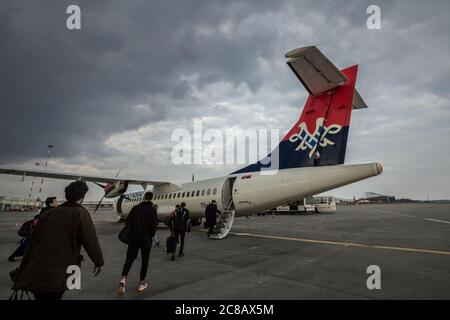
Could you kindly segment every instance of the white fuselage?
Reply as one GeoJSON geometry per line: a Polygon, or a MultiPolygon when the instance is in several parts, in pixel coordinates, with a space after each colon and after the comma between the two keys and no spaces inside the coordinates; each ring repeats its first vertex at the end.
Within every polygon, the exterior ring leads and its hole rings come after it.
{"type": "MultiPolygon", "coordinates": [[[[364,164],[297,168],[280,170],[274,174],[263,174],[259,172],[239,174],[182,184],[181,189],[171,192],[154,192],[154,203],[158,204],[158,218],[163,221],[167,219],[168,215],[173,211],[176,205],[185,202],[187,207],[190,211],[191,218],[203,218],[206,205],[215,199],[220,210],[233,209],[236,216],[247,216],[253,213],[259,212],[313,195],[377,175],[383,171],[380,163],[369,163],[364,164]]],[[[126,194],[127,199],[123,198],[120,204],[115,200],[115,211],[121,216],[126,216],[135,205],[142,201],[144,191],[126,194]]]]}

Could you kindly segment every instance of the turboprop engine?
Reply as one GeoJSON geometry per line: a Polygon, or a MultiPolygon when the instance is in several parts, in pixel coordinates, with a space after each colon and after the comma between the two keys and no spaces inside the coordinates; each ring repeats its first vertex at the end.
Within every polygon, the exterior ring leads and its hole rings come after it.
{"type": "Polygon", "coordinates": [[[104,198],[112,198],[121,197],[125,198],[127,197],[123,194],[127,191],[128,185],[128,181],[119,181],[113,184],[109,183],[105,184],[107,185],[102,185],[98,183],[94,183],[103,188],[104,192],[104,194],[98,203],[94,210],[94,212],[96,212],[100,206],[104,198]]]}
{"type": "Polygon", "coordinates": [[[121,196],[127,191],[128,187],[128,182],[126,181],[120,181],[113,184],[106,184],[103,188],[105,193],[105,197],[108,198],[115,198],[121,196]]]}

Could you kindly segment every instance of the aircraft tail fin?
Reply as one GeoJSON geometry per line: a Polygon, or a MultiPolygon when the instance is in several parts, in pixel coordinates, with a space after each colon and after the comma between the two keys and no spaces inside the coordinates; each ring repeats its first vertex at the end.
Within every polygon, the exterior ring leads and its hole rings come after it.
{"type": "Polygon", "coordinates": [[[335,165],[344,163],[352,109],[368,108],[355,88],[358,66],[356,65],[340,70],[333,65],[316,47],[312,46],[293,50],[286,54],[288,64],[310,94],[299,118],[293,127],[274,150],[263,160],[243,168],[233,173],[242,173],[259,171],[263,168],[272,169],[284,169],[300,167],[335,165]],[[273,156],[276,151],[278,156],[273,156]]]}

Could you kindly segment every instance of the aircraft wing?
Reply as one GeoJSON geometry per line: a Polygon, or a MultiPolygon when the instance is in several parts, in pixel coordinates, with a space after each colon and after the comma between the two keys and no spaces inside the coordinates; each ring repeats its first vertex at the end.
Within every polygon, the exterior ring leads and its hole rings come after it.
{"type": "Polygon", "coordinates": [[[88,182],[109,183],[124,182],[125,180],[128,184],[141,185],[152,185],[156,187],[171,185],[173,183],[162,181],[145,180],[137,179],[130,179],[122,177],[118,178],[92,176],[79,174],[64,173],[47,171],[41,171],[18,169],[0,168],[0,174],[14,175],[25,176],[30,176],[47,178],[67,180],[80,180],[88,182]]]}

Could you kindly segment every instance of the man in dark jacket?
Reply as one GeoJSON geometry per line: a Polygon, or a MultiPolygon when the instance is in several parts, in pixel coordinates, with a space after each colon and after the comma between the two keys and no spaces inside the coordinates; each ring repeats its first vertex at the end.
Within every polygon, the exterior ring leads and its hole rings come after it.
{"type": "Polygon", "coordinates": [[[21,227],[27,227],[27,235],[23,237],[19,244],[18,248],[14,251],[8,259],[11,262],[16,262],[15,258],[23,256],[27,247],[29,238],[33,230],[36,226],[39,218],[42,213],[58,206],[57,197],[48,197],[45,201],[45,206],[41,210],[39,214],[35,216],[33,220],[28,221],[21,227]]]}
{"type": "Polygon", "coordinates": [[[134,261],[137,257],[139,250],[141,253],[141,257],[142,261],[140,273],[140,282],[138,287],[138,291],[144,291],[148,286],[146,278],[153,237],[156,233],[158,223],[157,216],[157,212],[152,203],[153,196],[153,192],[146,192],[144,196],[144,201],[133,207],[125,221],[125,225],[130,225],[129,242],[125,263],[122,272],[122,277],[119,284],[118,294],[122,296],[125,292],[126,278],[134,261]]]}
{"type": "Polygon", "coordinates": [[[206,226],[208,227],[208,231],[207,234],[209,238],[212,233],[213,233],[214,226],[216,225],[217,221],[217,213],[222,213],[218,210],[217,206],[217,202],[213,199],[210,204],[209,203],[205,210],[206,226]]]}
{"type": "Polygon", "coordinates": [[[89,213],[81,204],[88,189],[87,184],[81,181],[74,181],[65,188],[66,202],[60,206],[43,212],[39,218],[39,222],[32,232],[26,252],[20,266],[18,277],[13,287],[14,290],[31,291],[37,300],[60,300],[67,288],[67,278],[72,274],[68,272],[68,267],[76,266],[81,267],[82,256],[80,253],[82,245],[94,265],[94,274],[98,275],[104,263],[102,252],[96,234],[95,228],[89,213]]]}
{"type": "MultiPolygon", "coordinates": [[[[171,217],[169,225],[171,230],[172,234],[175,238],[180,244],[179,255],[177,256],[181,257],[184,256],[183,250],[184,250],[185,237],[186,231],[190,234],[191,230],[189,211],[186,207],[185,202],[182,202],[180,206],[178,204],[175,211],[171,217]]],[[[175,251],[172,254],[171,260],[175,260],[175,251]]]]}

